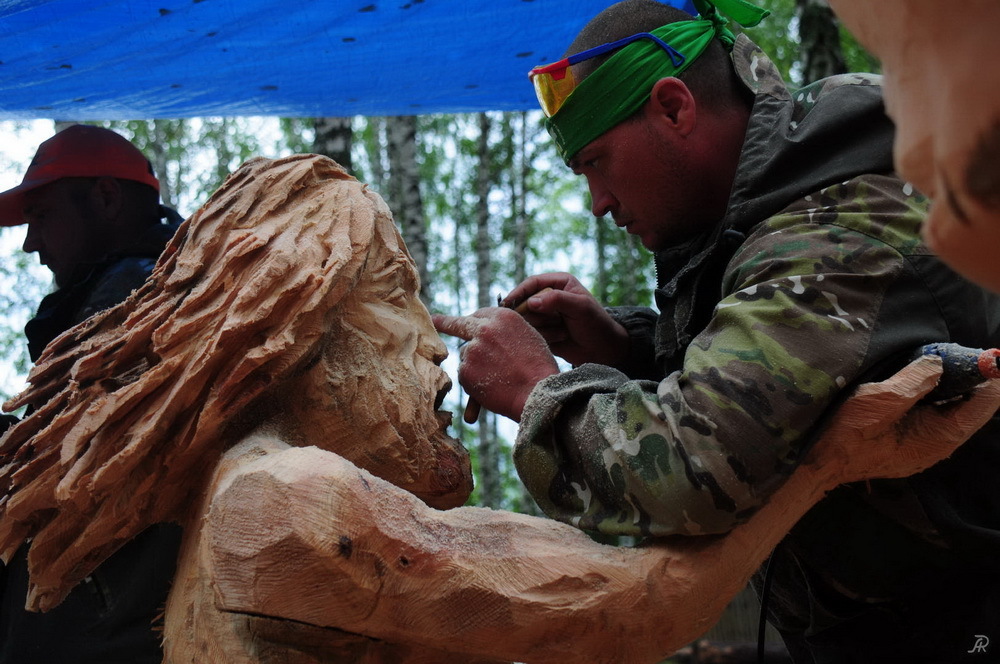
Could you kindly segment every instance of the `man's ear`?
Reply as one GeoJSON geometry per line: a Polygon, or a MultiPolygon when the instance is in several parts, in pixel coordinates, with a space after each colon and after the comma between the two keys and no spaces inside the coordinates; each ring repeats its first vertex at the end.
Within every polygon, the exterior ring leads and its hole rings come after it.
{"type": "Polygon", "coordinates": [[[696,125],[697,106],[694,97],[687,85],[681,80],[675,77],[666,77],[659,80],[655,83],[650,93],[650,111],[668,124],[669,128],[678,132],[680,136],[687,136],[693,131],[696,125]]]}
{"type": "Polygon", "coordinates": [[[91,204],[107,219],[116,219],[122,210],[124,194],[120,183],[113,177],[104,176],[97,179],[90,192],[91,204]]]}

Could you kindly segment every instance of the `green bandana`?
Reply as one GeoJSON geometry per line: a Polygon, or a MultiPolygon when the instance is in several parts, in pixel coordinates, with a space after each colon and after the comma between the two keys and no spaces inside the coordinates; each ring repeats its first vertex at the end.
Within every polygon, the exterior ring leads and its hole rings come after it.
{"type": "Polygon", "coordinates": [[[646,101],[655,82],[663,78],[676,76],[688,68],[702,53],[714,37],[718,37],[727,48],[731,49],[735,39],[719,9],[743,27],[753,27],[770,13],[743,0],[693,0],[702,18],[672,23],[650,31],[685,57],[679,66],[674,65],[668,53],[652,40],[640,39],[621,48],[574,89],[557,113],[545,121],[546,127],[553,138],[563,159],[568,162],[583,147],[637,111],[646,101]]]}

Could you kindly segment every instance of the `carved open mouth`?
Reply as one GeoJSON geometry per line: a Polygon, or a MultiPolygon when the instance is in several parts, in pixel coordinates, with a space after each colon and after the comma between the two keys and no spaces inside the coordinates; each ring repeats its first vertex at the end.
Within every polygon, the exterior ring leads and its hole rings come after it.
{"type": "Polygon", "coordinates": [[[453,413],[449,410],[443,410],[444,400],[452,386],[450,379],[446,379],[436,395],[434,405],[435,416],[441,427],[441,432],[446,435],[451,435],[447,431],[453,420],[453,413]]]}
{"type": "Polygon", "coordinates": [[[446,379],[444,383],[438,391],[435,398],[434,407],[435,411],[440,411],[442,408],[444,400],[452,387],[452,383],[450,379],[446,379]]]}

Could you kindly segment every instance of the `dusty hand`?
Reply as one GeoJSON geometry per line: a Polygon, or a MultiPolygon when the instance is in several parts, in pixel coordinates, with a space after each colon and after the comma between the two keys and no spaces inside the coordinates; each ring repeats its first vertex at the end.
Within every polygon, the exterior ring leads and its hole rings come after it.
{"type": "Polygon", "coordinates": [[[468,394],[485,408],[519,422],[528,395],[539,380],[559,372],[555,360],[541,336],[516,312],[503,308],[484,308],[470,315],[460,317],[440,315],[432,316],[435,326],[439,332],[459,337],[469,342],[461,346],[458,379],[468,394]]]}
{"type": "Polygon", "coordinates": [[[551,273],[530,277],[513,289],[502,303],[509,308],[524,304],[523,316],[543,337],[554,354],[575,365],[591,362],[619,367],[627,357],[629,340],[626,330],[611,318],[596,298],[571,275],[564,273],[551,273]]]}
{"type": "Polygon", "coordinates": [[[919,402],[936,384],[941,374],[940,358],[925,356],[914,361],[886,381],[862,385],[840,408],[813,449],[807,462],[840,466],[848,482],[872,478],[903,477],[920,472],[948,456],[988,421],[1000,405],[1000,380],[992,381],[975,388],[968,399],[937,405],[919,402]]]}

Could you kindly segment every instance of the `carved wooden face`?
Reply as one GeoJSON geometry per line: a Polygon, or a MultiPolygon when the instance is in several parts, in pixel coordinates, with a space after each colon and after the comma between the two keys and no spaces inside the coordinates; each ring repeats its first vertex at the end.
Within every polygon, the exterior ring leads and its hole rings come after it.
{"type": "Polygon", "coordinates": [[[295,431],[295,444],[314,445],[343,456],[362,468],[417,495],[432,507],[445,508],[463,505],[473,486],[468,452],[446,432],[452,413],[438,410],[452,382],[439,366],[448,353],[419,297],[416,271],[391,221],[377,226],[377,236],[362,275],[335,311],[320,359],[288,390],[294,390],[287,424],[295,431]]]}

